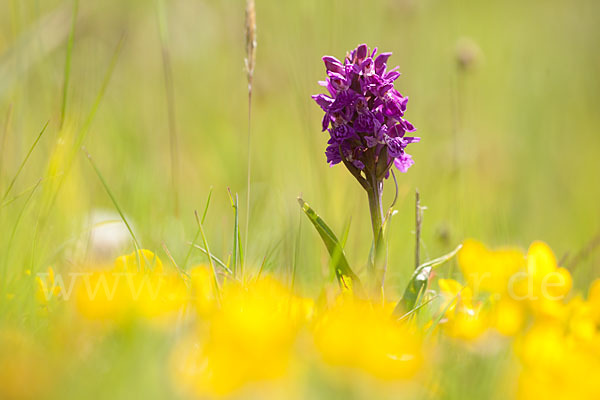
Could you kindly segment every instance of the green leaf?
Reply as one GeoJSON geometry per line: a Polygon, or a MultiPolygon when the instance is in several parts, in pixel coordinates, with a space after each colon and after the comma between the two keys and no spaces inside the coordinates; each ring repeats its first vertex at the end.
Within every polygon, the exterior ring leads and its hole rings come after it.
{"type": "MultiPolygon", "coordinates": [[[[188,261],[194,247],[200,235],[200,229],[198,228],[193,240],[184,260],[182,268],[184,270],[186,270],[188,261]]],[[[213,190],[213,188],[211,185],[208,195],[204,211],[202,216],[201,223],[204,224],[207,214],[211,199],[213,190]]]]}
{"type": "Polygon", "coordinates": [[[338,283],[343,290],[352,290],[358,293],[363,292],[363,288],[357,275],[351,269],[346,258],[342,247],[336,236],[330,228],[306,202],[301,198],[297,198],[302,209],[309,219],[319,234],[325,245],[331,257],[331,265],[335,273],[338,283]]]}
{"type": "Polygon", "coordinates": [[[454,257],[463,245],[460,245],[451,252],[445,255],[420,265],[414,272],[404,292],[402,299],[397,304],[394,310],[394,315],[401,316],[409,312],[418,306],[418,302],[422,294],[426,289],[429,277],[431,273],[432,269],[444,263],[454,257]]]}
{"type": "Polygon", "coordinates": [[[232,247],[232,269],[235,277],[238,271],[237,265],[240,254],[240,247],[241,243],[239,230],[238,197],[237,193],[233,196],[229,188],[228,187],[228,192],[234,214],[233,244],[232,247]]]}

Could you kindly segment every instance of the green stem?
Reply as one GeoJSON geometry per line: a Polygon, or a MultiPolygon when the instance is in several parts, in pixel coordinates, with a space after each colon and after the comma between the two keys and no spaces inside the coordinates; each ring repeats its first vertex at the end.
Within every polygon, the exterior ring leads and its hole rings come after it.
{"type": "Polygon", "coordinates": [[[376,248],[378,247],[380,239],[380,233],[382,225],[383,220],[382,197],[382,187],[381,183],[374,180],[372,180],[371,185],[371,189],[367,191],[368,195],[369,204],[370,212],[374,243],[376,248]]]}
{"type": "Polygon", "coordinates": [[[369,189],[367,189],[373,235],[373,247],[372,256],[370,261],[375,281],[375,287],[378,288],[383,289],[383,284],[386,266],[384,261],[381,271],[378,270],[378,265],[384,252],[383,237],[382,229],[383,219],[382,197],[383,191],[383,182],[377,178],[374,174],[369,181],[369,189]]]}

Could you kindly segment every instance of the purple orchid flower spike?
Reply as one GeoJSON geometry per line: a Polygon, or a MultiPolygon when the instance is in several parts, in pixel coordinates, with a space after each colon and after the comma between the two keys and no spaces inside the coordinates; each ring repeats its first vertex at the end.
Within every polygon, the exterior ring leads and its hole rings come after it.
{"type": "MultiPolygon", "coordinates": [[[[377,49],[370,50],[366,44],[361,44],[345,55],[343,62],[332,56],[323,56],[327,76],[326,80],[320,83],[330,93],[311,96],[323,110],[322,130],[328,132],[330,136],[325,153],[330,166],[343,163],[368,194],[376,255],[381,249],[383,213],[381,205],[383,181],[389,177],[392,165],[405,174],[414,163],[412,157],[404,151],[409,144],[420,142],[420,138],[404,136],[408,132],[415,132],[415,127],[403,117],[407,109],[408,98],[394,88],[394,83],[400,75],[397,67],[388,69],[387,63],[392,53],[387,52],[377,55],[377,49]]],[[[373,270],[376,263],[373,258],[373,270]]]]}
{"type": "MultiPolygon", "coordinates": [[[[387,140],[393,138],[403,138],[405,133],[415,131],[414,125],[403,118],[407,108],[408,97],[404,96],[394,88],[394,82],[400,75],[396,68],[388,69],[386,64],[392,53],[388,52],[377,54],[377,49],[370,51],[366,44],[361,44],[347,54],[343,63],[333,56],[324,56],[322,59],[326,67],[327,77],[323,84],[331,95],[319,94],[312,97],[325,113],[322,126],[323,131],[328,131],[338,147],[344,147],[352,150],[351,154],[357,154],[351,159],[342,158],[340,162],[359,170],[363,177],[374,172],[378,178],[389,176],[388,171],[392,164],[405,173],[414,162],[410,156],[404,157],[404,149],[409,144],[418,142],[419,138],[405,138],[401,141],[387,140]],[[357,148],[373,149],[365,152],[353,152],[357,148]],[[378,138],[380,132],[382,137],[378,138]]],[[[334,151],[328,147],[327,153],[329,161],[334,151]]]]}

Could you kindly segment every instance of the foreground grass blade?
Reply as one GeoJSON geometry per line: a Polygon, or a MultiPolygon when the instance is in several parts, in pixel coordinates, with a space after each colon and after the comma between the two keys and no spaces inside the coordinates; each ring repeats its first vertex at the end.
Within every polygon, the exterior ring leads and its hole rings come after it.
{"type": "Polygon", "coordinates": [[[79,0],[74,0],[73,7],[71,25],[67,43],[65,65],[63,83],[62,100],[60,121],[59,130],[63,127],[66,114],[67,97],[69,85],[71,66],[72,53],[78,9],[79,4],[79,0]]]}
{"type": "Polygon", "coordinates": [[[196,244],[191,243],[187,243],[189,244],[194,248],[198,249],[206,255],[209,256],[214,261],[228,273],[233,276],[233,271],[228,267],[226,263],[225,263],[212,253],[209,254],[204,248],[196,244]]]}
{"type": "Polygon", "coordinates": [[[45,131],[50,121],[47,121],[30,148],[28,152],[10,183],[3,196],[0,202],[4,202],[8,196],[14,185],[16,181],[23,169],[28,160],[38,143],[45,131]]]}
{"type": "MultiPolygon", "coordinates": [[[[184,260],[182,267],[185,271],[186,270],[189,258],[194,247],[200,235],[200,229],[198,228],[193,240],[184,260]]],[[[209,192],[206,203],[204,211],[201,219],[201,223],[204,224],[205,220],[207,214],[211,199],[213,190],[213,186],[209,190],[209,192]]]]}
{"type": "Polygon", "coordinates": [[[6,279],[6,275],[9,259],[9,255],[13,247],[13,241],[15,237],[17,229],[21,221],[26,209],[30,202],[36,190],[39,186],[41,182],[41,179],[39,179],[35,186],[25,201],[21,210],[18,214],[7,244],[6,250],[4,253],[4,262],[2,266],[2,272],[0,276],[4,282],[6,279]]]}
{"type": "Polygon", "coordinates": [[[97,176],[116,209],[129,232],[133,240],[136,247],[136,255],[138,254],[137,250],[141,250],[141,246],[134,233],[132,229],[114,196],[111,191],[103,176],[100,172],[91,155],[87,152],[85,148],[82,148],[82,150],[85,154],[97,176]]]}
{"type": "MultiPolygon", "coordinates": [[[[220,291],[220,287],[216,270],[214,265],[212,256],[208,256],[209,262],[213,274],[213,278],[215,290],[219,304],[220,306],[221,300],[220,291]]],[[[208,255],[212,254],[210,251],[206,237],[204,232],[202,223],[200,219],[197,211],[195,211],[194,214],[196,218],[197,223],[200,230],[203,241],[204,247],[208,255]]]]}
{"type": "Polygon", "coordinates": [[[120,39],[113,54],[107,71],[106,72],[100,88],[91,109],[86,118],[82,126],[78,131],[70,152],[66,157],[65,163],[62,169],[62,175],[58,178],[55,186],[50,190],[48,199],[43,209],[41,226],[44,226],[46,217],[50,214],[53,207],[64,182],[71,168],[76,155],[81,148],[90,129],[92,123],[101,103],[107,89],[121,51],[125,38],[124,34],[120,39]]]}
{"type": "Polygon", "coordinates": [[[432,335],[438,325],[451,307],[456,301],[463,291],[465,287],[463,287],[447,304],[437,317],[432,323],[428,330],[426,332],[426,336],[427,338],[432,335]]]}
{"type": "Polygon", "coordinates": [[[228,192],[234,214],[233,244],[232,245],[232,269],[234,273],[234,277],[238,271],[237,264],[238,266],[238,250],[240,242],[239,237],[239,231],[238,196],[236,192],[235,199],[228,188],[228,192]]]}
{"type": "Polygon", "coordinates": [[[411,310],[400,317],[399,316],[398,321],[401,321],[405,320],[415,313],[420,309],[431,303],[440,296],[438,295],[437,295],[422,303],[415,307],[411,310]]]}
{"type": "Polygon", "coordinates": [[[422,293],[425,291],[430,274],[433,268],[442,264],[455,256],[462,246],[462,244],[451,252],[445,255],[425,263],[416,268],[404,292],[402,299],[399,301],[394,310],[394,315],[402,316],[415,308],[422,293]]]}
{"type": "Polygon", "coordinates": [[[179,165],[178,161],[179,157],[179,151],[177,129],[175,110],[175,91],[173,81],[173,72],[171,60],[171,56],[168,45],[169,40],[168,35],[168,23],[167,12],[165,8],[164,0],[157,0],[157,15],[162,57],[167,110],[169,130],[170,158],[171,164],[171,182],[173,189],[173,197],[175,215],[178,216],[179,212],[179,184],[178,186],[179,165]]]}
{"type": "Polygon", "coordinates": [[[298,201],[302,209],[309,219],[321,237],[331,257],[331,263],[339,284],[342,289],[352,289],[357,292],[362,292],[362,286],[358,277],[351,269],[345,256],[342,246],[333,232],[328,226],[317,214],[303,199],[299,197],[298,201]],[[351,282],[347,282],[349,278],[351,282]],[[348,286],[351,283],[351,287],[348,286]]]}

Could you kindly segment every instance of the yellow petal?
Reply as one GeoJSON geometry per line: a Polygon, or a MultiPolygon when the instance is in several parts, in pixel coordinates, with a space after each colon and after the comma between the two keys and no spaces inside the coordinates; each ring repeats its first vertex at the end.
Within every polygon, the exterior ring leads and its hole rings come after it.
{"type": "Polygon", "coordinates": [[[532,278],[537,281],[541,280],[548,274],[552,273],[557,267],[557,261],[551,249],[546,243],[539,241],[535,241],[530,245],[527,256],[527,271],[532,278]]]}

